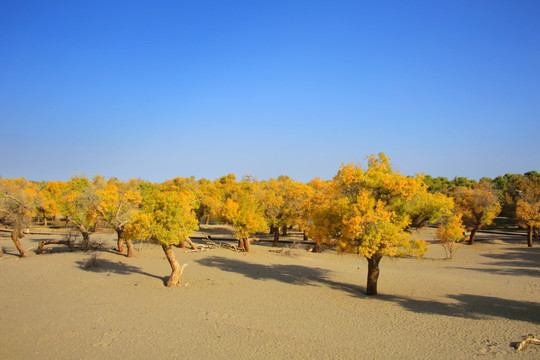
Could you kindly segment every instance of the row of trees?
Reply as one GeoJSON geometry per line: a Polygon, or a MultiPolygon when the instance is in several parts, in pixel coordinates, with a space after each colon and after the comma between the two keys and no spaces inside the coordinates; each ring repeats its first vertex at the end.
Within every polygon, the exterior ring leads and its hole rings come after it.
{"type": "Polygon", "coordinates": [[[22,257],[26,256],[18,239],[35,216],[46,222],[49,217],[61,216],[82,234],[81,249],[88,250],[91,244],[90,237],[99,221],[107,223],[118,234],[118,252],[133,257],[133,239],[152,240],[161,244],[172,269],[167,285],[173,286],[177,284],[182,272],[172,250],[173,244],[183,244],[198,227],[200,222],[222,222],[234,226],[240,249],[248,253],[254,234],[270,229],[274,234],[274,246],[279,246],[279,237],[288,227],[296,225],[315,243],[313,251],[318,252],[324,244],[336,245],[339,251],[356,253],[366,257],[368,265],[367,294],[376,295],[380,261],[385,256],[422,255],[426,249],[426,242],[411,239],[411,230],[431,224],[439,224],[438,236],[450,244],[463,238],[465,227],[470,230],[469,243],[473,243],[476,232],[495,218],[504,206],[509,207],[513,200],[515,217],[533,233],[539,221],[540,192],[540,177],[525,175],[506,185],[506,190],[497,192],[496,180],[486,180],[442,186],[442,179],[420,176],[410,177],[393,170],[384,154],[369,156],[366,169],[354,164],[343,165],[331,181],[315,179],[306,184],[284,176],[260,182],[246,177],[239,181],[231,174],[212,181],[204,179],[178,178],[158,184],[137,180],[123,181],[96,176],[92,181],[84,177],[76,177],[67,182],[30,182],[23,179],[0,179],[0,220],[11,228],[11,236],[22,257]]]}

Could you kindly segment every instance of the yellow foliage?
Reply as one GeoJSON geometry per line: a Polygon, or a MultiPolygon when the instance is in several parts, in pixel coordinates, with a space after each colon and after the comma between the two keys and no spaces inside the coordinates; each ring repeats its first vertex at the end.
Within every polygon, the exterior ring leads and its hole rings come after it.
{"type": "Polygon", "coordinates": [[[489,185],[482,183],[478,183],[471,188],[461,187],[456,190],[453,195],[457,210],[462,214],[462,220],[466,227],[477,230],[486,225],[490,225],[496,216],[500,213],[501,209],[498,199],[489,185]]]}
{"type": "Polygon", "coordinates": [[[392,170],[388,158],[380,153],[378,157],[371,155],[368,159],[368,167],[365,171],[354,164],[343,165],[334,179],[338,192],[342,198],[341,225],[341,231],[338,245],[342,251],[357,252],[369,259],[375,255],[402,256],[409,254],[421,256],[426,248],[425,243],[421,241],[412,241],[409,233],[405,231],[410,224],[410,218],[406,210],[406,205],[417,195],[425,192],[425,187],[421,176],[413,177],[404,176],[392,170]]]}
{"type": "Polygon", "coordinates": [[[135,239],[151,240],[159,242],[166,245],[172,245],[188,238],[194,231],[198,229],[198,222],[192,205],[194,198],[194,194],[188,191],[165,191],[157,189],[147,195],[143,200],[141,210],[135,214],[133,221],[126,226],[126,238],[135,239]]]}

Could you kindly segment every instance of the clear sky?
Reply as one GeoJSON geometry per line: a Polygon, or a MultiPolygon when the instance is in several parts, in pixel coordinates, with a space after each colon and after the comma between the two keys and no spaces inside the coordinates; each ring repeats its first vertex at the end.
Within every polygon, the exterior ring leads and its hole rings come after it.
{"type": "Polygon", "coordinates": [[[540,169],[540,1],[458,1],[255,1],[192,0],[128,1],[0,1],[0,177],[24,177],[30,180],[67,180],[74,175],[138,178],[159,182],[179,176],[213,179],[232,172],[239,177],[249,174],[261,180],[285,174],[304,182],[316,177],[331,178],[342,163],[354,162],[364,165],[368,154],[384,152],[398,171],[409,176],[421,172],[434,176],[481,178],[540,169]]]}

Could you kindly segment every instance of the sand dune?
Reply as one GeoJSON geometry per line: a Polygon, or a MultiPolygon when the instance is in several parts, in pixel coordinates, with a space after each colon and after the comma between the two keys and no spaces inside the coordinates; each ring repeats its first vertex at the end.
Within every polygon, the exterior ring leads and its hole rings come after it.
{"type": "MultiPolygon", "coordinates": [[[[203,252],[186,252],[182,249],[174,249],[179,261],[188,264],[179,287],[170,289],[162,284],[171,271],[160,247],[150,244],[136,245],[136,258],[128,259],[108,250],[114,246],[114,235],[95,234],[94,239],[104,243],[105,250],[98,253],[95,266],[87,267],[91,253],[68,252],[61,246],[55,247],[52,253],[38,256],[30,250],[27,258],[19,259],[7,234],[0,234],[0,242],[6,254],[0,261],[1,280],[0,285],[0,359],[303,359],[469,359],[477,357],[507,359],[540,359],[540,346],[531,345],[519,354],[512,346],[529,333],[540,335],[540,248],[526,248],[524,239],[492,234],[480,236],[476,245],[461,247],[453,261],[445,260],[441,245],[431,245],[423,261],[414,258],[382,259],[378,297],[368,297],[363,294],[367,269],[366,260],[355,255],[337,255],[331,248],[320,254],[309,253],[301,249],[291,251],[289,255],[272,252],[269,243],[255,243],[250,255],[219,248],[203,252]]],[[[32,234],[22,240],[23,246],[36,248],[38,241],[50,237],[32,234]]],[[[425,238],[433,235],[423,232],[425,238]]]]}

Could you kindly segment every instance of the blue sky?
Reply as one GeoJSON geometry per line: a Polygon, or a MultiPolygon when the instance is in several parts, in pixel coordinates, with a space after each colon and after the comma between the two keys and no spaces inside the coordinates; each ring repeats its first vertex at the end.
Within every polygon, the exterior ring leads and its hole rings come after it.
{"type": "Polygon", "coordinates": [[[365,164],[366,155],[384,152],[400,172],[409,175],[421,172],[435,176],[480,178],[540,169],[540,1],[186,1],[23,1],[0,2],[0,153],[0,177],[24,177],[31,180],[66,180],[75,175],[140,178],[158,182],[179,176],[213,179],[229,173],[266,179],[284,174],[305,182],[315,177],[332,178],[342,162],[365,164]]]}

